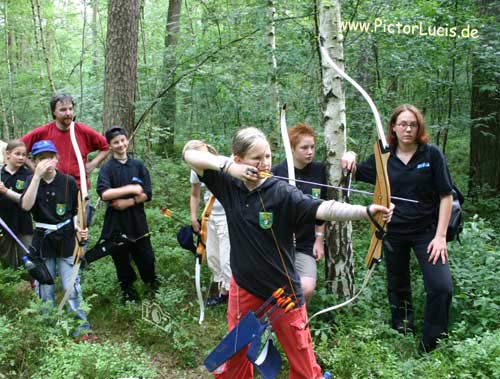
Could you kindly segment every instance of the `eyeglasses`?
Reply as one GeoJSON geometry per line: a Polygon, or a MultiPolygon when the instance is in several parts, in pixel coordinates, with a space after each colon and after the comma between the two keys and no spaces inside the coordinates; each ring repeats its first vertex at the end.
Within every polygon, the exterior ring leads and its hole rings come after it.
{"type": "Polygon", "coordinates": [[[411,127],[413,129],[418,128],[418,124],[415,122],[408,123],[406,122],[402,122],[397,124],[396,125],[402,129],[408,129],[406,128],[411,127]]]}

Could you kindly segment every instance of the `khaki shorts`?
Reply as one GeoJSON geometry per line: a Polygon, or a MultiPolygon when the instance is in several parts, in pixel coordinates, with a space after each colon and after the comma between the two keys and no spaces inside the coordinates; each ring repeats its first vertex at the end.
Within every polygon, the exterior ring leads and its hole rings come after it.
{"type": "Polygon", "coordinates": [[[295,262],[296,269],[300,277],[310,277],[316,279],[317,277],[317,263],[314,257],[310,255],[296,251],[295,262]]]}

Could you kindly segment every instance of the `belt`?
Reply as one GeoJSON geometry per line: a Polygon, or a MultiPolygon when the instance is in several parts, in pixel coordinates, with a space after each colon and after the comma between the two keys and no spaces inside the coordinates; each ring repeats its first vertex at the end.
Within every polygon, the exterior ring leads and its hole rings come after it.
{"type": "Polygon", "coordinates": [[[56,231],[60,229],[71,222],[71,219],[69,219],[57,224],[52,224],[35,222],[35,228],[43,229],[52,231],[56,231]]]}

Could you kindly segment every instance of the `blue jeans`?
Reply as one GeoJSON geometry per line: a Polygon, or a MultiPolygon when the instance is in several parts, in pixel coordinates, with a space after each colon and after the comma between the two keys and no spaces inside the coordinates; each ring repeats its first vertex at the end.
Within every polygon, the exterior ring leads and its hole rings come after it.
{"type": "MultiPolygon", "coordinates": [[[[73,257],[70,256],[65,258],[44,258],[44,260],[48,270],[55,280],[56,274],[56,268],[58,269],[64,293],[70,284],[70,281],[73,268],[73,257]]],[[[75,313],[77,319],[84,321],[79,327],[75,333],[77,335],[84,331],[89,330],[90,326],[88,322],[86,313],[81,309],[82,295],[79,275],[77,275],[71,292],[67,302],[70,311],[75,313]]],[[[44,301],[49,302],[55,307],[56,305],[55,294],[56,292],[55,285],[40,285],[36,280],[35,285],[35,290],[39,297],[44,301]]]]}

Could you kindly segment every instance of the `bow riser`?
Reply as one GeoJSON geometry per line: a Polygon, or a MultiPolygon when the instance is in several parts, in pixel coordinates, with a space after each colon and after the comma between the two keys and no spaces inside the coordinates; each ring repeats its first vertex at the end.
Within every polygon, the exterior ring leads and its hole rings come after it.
{"type": "MultiPolygon", "coordinates": [[[[374,153],[376,164],[376,169],[377,173],[376,182],[373,199],[373,203],[376,204],[382,205],[388,208],[390,207],[390,196],[391,196],[387,170],[387,164],[390,154],[388,151],[383,153],[379,142],[374,144],[374,153]]],[[[375,225],[372,225],[373,232],[369,249],[365,259],[365,263],[368,268],[371,268],[374,263],[378,263],[380,261],[382,253],[382,244],[383,240],[379,238],[376,233],[376,229],[375,225]]],[[[375,221],[386,231],[386,223],[380,213],[377,213],[374,217],[375,221]]]]}

